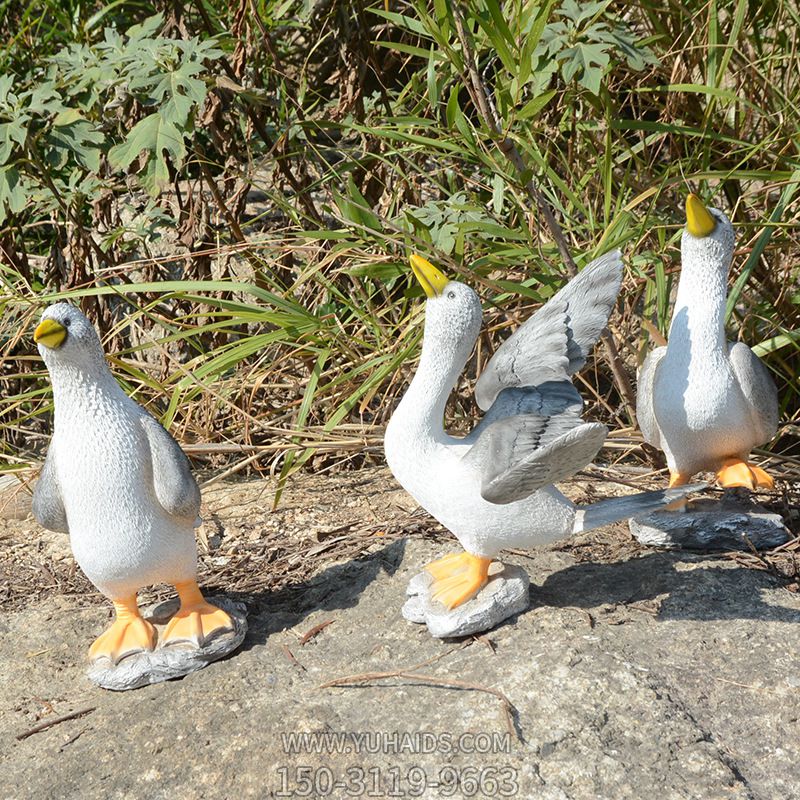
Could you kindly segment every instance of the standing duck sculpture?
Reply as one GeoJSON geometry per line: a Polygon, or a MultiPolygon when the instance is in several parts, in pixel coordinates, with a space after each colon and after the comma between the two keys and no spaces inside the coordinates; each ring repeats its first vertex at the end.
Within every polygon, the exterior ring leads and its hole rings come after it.
{"type": "Polygon", "coordinates": [[[181,606],[168,624],[161,646],[182,643],[202,647],[208,639],[234,627],[228,613],[204,600],[196,580],[197,559],[194,527],[200,508],[200,492],[181,448],[160,424],[124,392],[108,369],[97,333],[87,318],[68,302],[48,306],[33,336],[51,377],[55,405],[54,432],[33,497],[33,512],[39,523],[50,530],[68,532],[75,559],[90,581],[114,604],[115,621],[90,647],[90,660],[108,659],[113,666],[129,655],[154,650],[157,630],[139,612],[136,593],[143,587],[162,582],[176,586],[181,606]]]}
{"type": "Polygon", "coordinates": [[[411,266],[426,295],[424,336],[419,366],[385,433],[385,455],[394,476],[419,504],[457,537],[464,551],[446,556],[425,567],[433,578],[430,595],[451,610],[475,596],[487,582],[490,564],[503,548],[526,548],[662,508],[698,487],[642,493],[578,507],[552,485],[589,464],[604,442],[607,431],[603,425],[581,420],[582,400],[570,378],[580,369],[605,326],[621,285],[622,263],[618,250],[593,261],[524,323],[494,354],[476,384],[475,397],[485,416],[465,438],[450,437],[442,425],[447,400],[468,359],[482,326],[482,306],[476,293],[465,284],[449,280],[425,258],[412,254],[411,266]]]}
{"type": "Polygon", "coordinates": [[[670,472],[670,487],[685,485],[696,473],[706,470],[715,471],[720,484],[725,488],[771,489],[774,481],[762,468],[749,461],[750,450],[771,440],[778,427],[777,389],[766,367],[745,343],[727,341],[724,326],[727,297],[727,281],[736,237],[731,222],[721,210],[706,207],[694,193],[686,201],[686,226],[681,237],[681,272],[667,344],[652,351],[643,363],[638,381],[637,416],[645,441],[664,452],[670,472]]]}

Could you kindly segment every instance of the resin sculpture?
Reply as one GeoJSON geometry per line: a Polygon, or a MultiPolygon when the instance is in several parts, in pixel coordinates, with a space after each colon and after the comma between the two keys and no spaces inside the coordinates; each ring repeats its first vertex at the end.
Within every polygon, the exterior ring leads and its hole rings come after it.
{"type": "MultiPolygon", "coordinates": [[[[55,405],[53,437],[33,496],[33,510],[38,521],[49,530],[68,532],[75,559],[91,582],[113,603],[116,614],[113,624],[90,646],[89,659],[110,669],[137,654],[180,645],[180,649],[201,650],[217,637],[232,633],[240,642],[243,632],[228,613],[204,600],[196,580],[196,549],[194,529],[200,507],[200,493],[183,452],[166,430],[123,391],[107,367],[98,336],[88,319],[71,304],[60,303],[47,308],[33,336],[51,377],[55,405]],[[181,603],[158,642],[155,627],[141,615],[137,603],[137,590],[156,583],[174,584],[181,603]]],[[[183,674],[178,667],[164,677],[183,674]]],[[[138,685],[154,681],[138,676],[138,685]]],[[[196,653],[190,659],[197,669],[196,653]]],[[[174,652],[167,660],[174,666],[174,652]]]]}
{"type": "Polygon", "coordinates": [[[669,486],[685,485],[697,472],[712,470],[723,487],[773,488],[772,477],[748,460],[751,449],[770,441],[778,427],[777,389],[765,366],[744,342],[727,342],[724,327],[727,297],[727,280],[734,247],[734,230],[727,216],[716,208],[706,209],[698,197],[690,193],[686,203],[687,224],[681,239],[682,268],[667,344],[652,351],[643,364],[639,378],[637,416],[645,440],[664,452],[670,472],[669,486]]]}
{"type": "MultiPolygon", "coordinates": [[[[428,589],[433,600],[452,610],[474,597],[488,581],[491,562],[503,548],[527,548],[663,507],[697,487],[653,492],[605,500],[589,506],[576,506],[551,484],[570,476],[590,462],[605,441],[606,427],[581,420],[582,401],[570,377],[585,364],[588,353],[605,327],[621,284],[622,262],[618,251],[593,261],[531,317],[496,351],[474,388],[477,402],[486,415],[465,438],[453,438],[442,429],[446,401],[469,357],[481,327],[482,313],[479,298],[470,287],[449,279],[418,254],[411,257],[412,267],[427,296],[422,354],[417,372],[388,424],[385,437],[386,460],[398,481],[428,512],[454,533],[465,550],[435,561],[426,568],[432,579],[428,589]]],[[[419,603],[408,617],[420,619],[419,603]]],[[[412,594],[424,588],[416,580],[412,594]]],[[[493,625],[504,617],[493,615],[493,625]]]]}

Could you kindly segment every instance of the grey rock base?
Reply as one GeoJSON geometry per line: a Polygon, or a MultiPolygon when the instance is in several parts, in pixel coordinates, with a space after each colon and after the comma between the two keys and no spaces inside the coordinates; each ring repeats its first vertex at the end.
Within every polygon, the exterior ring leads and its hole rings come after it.
{"type": "MultiPolygon", "coordinates": [[[[163,646],[159,643],[152,652],[141,652],[125,657],[114,666],[108,658],[101,658],[91,663],[87,673],[90,680],[102,688],[117,691],[126,691],[184,676],[228,655],[241,645],[247,631],[246,608],[245,604],[222,597],[208,597],[208,601],[227,612],[234,622],[234,630],[218,634],[200,649],[188,642],[163,646]]],[[[161,632],[160,628],[165,625],[178,609],[178,598],[145,609],[144,616],[161,632]]]]}
{"type": "Polygon", "coordinates": [[[707,499],[693,501],[688,504],[686,511],[660,511],[629,521],[629,528],[634,537],[643,545],[671,548],[720,551],[737,550],[750,551],[752,546],[758,550],[770,549],[786,542],[790,537],[780,515],[769,512],[761,506],[750,504],[736,495],[722,497],[720,501],[707,499]]]}
{"type": "Polygon", "coordinates": [[[503,565],[496,562],[491,567],[489,581],[475,597],[458,607],[448,612],[440,602],[431,600],[430,588],[434,578],[425,570],[412,578],[407,587],[408,598],[402,609],[403,618],[415,623],[426,624],[431,635],[437,638],[459,637],[490,630],[508,618],[527,609],[529,605],[529,576],[525,570],[515,565],[503,565]]]}

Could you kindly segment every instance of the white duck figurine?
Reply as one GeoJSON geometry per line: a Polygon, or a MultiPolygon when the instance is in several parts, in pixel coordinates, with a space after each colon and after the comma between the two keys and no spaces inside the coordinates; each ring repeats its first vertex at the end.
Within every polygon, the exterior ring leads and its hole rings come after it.
{"type": "Polygon", "coordinates": [[[681,272],[667,344],[650,352],[639,374],[637,416],[645,441],[664,451],[668,463],[671,487],[686,484],[698,471],[714,470],[722,487],[772,488],[773,480],[763,469],[748,461],[750,450],[769,441],[777,431],[778,413],[777,389],[768,371],[747,344],[727,342],[724,328],[728,275],[736,238],[731,222],[721,210],[705,207],[699,198],[691,193],[686,199],[686,227],[681,238],[681,272]]]}
{"type": "Polygon", "coordinates": [[[137,590],[159,582],[175,585],[182,605],[165,630],[163,646],[187,641],[201,648],[212,635],[234,628],[228,613],[204,600],[196,581],[197,565],[194,525],[200,509],[200,492],[182,450],[165,429],[122,390],[106,364],[99,339],[90,321],[76,308],[65,302],[47,307],[33,335],[51,377],[55,405],[54,432],[33,497],[33,514],[47,529],[69,533],[75,559],[91,582],[115,605],[116,621],[90,646],[90,659],[108,658],[114,665],[126,656],[155,648],[157,631],[138,611],[137,590]]]}
{"type": "Polygon", "coordinates": [[[576,506],[552,485],[588,465],[604,442],[607,428],[597,423],[584,423],[581,418],[582,400],[569,378],[585,364],[588,353],[605,327],[621,284],[622,266],[619,252],[610,253],[591,263],[532,316],[496,351],[474,388],[477,401],[486,414],[466,438],[451,438],[442,427],[446,401],[469,357],[482,325],[481,301],[473,290],[460,282],[450,281],[424,258],[412,254],[411,265],[427,296],[422,354],[416,374],[386,428],[385,457],[396,479],[429,513],[456,535],[465,552],[446,556],[426,567],[433,577],[432,596],[448,608],[454,608],[477,594],[486,582],[491,561],[504,548],[527,548],[663,507],[698,487],[640,494],[610,499],[588,506],[576,506]]]}

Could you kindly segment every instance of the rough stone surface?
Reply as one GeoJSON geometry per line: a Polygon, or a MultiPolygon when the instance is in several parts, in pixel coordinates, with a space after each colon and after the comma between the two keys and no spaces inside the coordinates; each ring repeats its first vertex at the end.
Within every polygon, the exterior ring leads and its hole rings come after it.
{"type": "Polygon", "coordinates": [[[698,500],[690,503],[686,511],[661,511],[630,521],[630,531],[642,545],[695,550],[743,551],[771,549],[785,543],[790,537],[780,515],[772,513],[757,505],[747,505],[734,501],[698,500]]]}
{"type": "MultiPolygon", "coordinates": [[[[208,601],[227,612],[234,623],[234,630],[216,635],[201,648],[195,647],[191,643],[163,646],[159,643],[153,651],[134,654],[124,658],[115,665],[106,658],[98,659],[91,663],[86,673],[91,681],[102,688],[117,691],[131,690],[184,676],[228,655],[238,648],[244,640],[247,631],[246,608],[245,603],[235,602],[223,597],[208,597],[208,601]]],[[[152,623],[160,634],[166,624],[178,609],[178,599],[173,599],[144,610],[143,616],[152,623]]]]}
{"type": "MultiPolygon", "coordinates": [[[[298,796],[309,776],[319,784],[306,797],[370,797],[370,782],[359,795],[359,772],[382,779],[382,795],[412,796],[411,785],[460,775],[463,787],[453,797],[510,796],[528,800],[784,800],[797,797],[800,776],[800,597],[771,572],[750,570],[730,558],[680,551],[644,550],[629,537],[626,525],[583,534],[568,542],[502,557],[530,574],[532,607],[481,638],[442,642],[400,615],[409,579],[454,542],[428,529],[394,541],[385,532],[400,519],[409,530],[419,516],[403,516],[404,492],[356,473],[320,476],[319,495],[300,492],[312,479],[300,475],[277,514],[284,540],[293,513],[305,529],[315,523],[309,512],[331,499],[324,521],[333,531],[327,539],[292,542],[292,553],[310,562],[309,552],[345,535],[360,559],[340,558],[285,587],[258,589],[238,597],[247,600],[249,630],[240,651],[186,677],[123,693],[102,691],[84,678],[86,645],[110,621],[107,605],[93,605],[95,592],[40,595],[0,616],[0,798],[14,800],[228,799],[298,796]],[[462,684],[503,692],[514,707],[512,736],[500,697],[462,684]],[[95,709],[18,740],[18,736],[73,711],[95,709]],[[324,794],[327,777],[353,785],[324,794]],[[505,779],[505,796],[491,788],[491,777],[505,779]],[[362,527],[343,533],[337,528],[354,517],[362,527]],[[305,748],[287,735],[315,735],[305,748]],[[352,675],[363,676],[349,683],[327,684],[352,675]],[[426,680],[409,679],[404,672],[412,670],[426,680]]],[[[247,502],[231,517],[224,511],[249,485],[213,486],[217,535],[242,547],[234,554],[243,572],[253,568],[245,544],[249,535],[263,537],[266,500],[247,502]]],[[[449,792],[427,788],[420,797],[445,797],[449,792]]],[[[30,528],[29,547],[40,546],[30,528]]],[[[263,481],[251,493],[262,497],[263,481]]]]}
{"type": "Polygon", "coordinates": [[[502,568],[490,576],[488,582],[478,595],[457,608],[448,611],[438,602],[431,599],[430,592],[432,577],[424,569],[410,580],[406,590],[408,597],[402,609],[403,617],[413,623],[426,624],[431,635],[438,638],[460,637],[491,630],[507,619],[527,609],[529,605],[529,591],[530,579],[523,568],[513,565],[502,565],[494,563],[502,568]]]}

